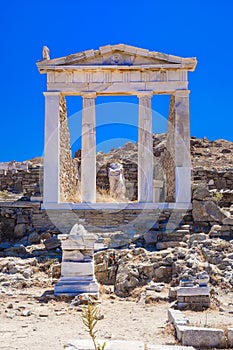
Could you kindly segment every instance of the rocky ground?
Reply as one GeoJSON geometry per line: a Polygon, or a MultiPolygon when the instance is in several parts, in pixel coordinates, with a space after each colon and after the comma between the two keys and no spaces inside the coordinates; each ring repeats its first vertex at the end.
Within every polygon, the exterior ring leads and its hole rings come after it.
{"type": "MultiPolygon", "coordinates": [[[[131,245],[128,249],[99,251],[95,254],[96,276],[100,284],[100,294],[99,307],[103,316],[98,325],[98,337],[102,339],[142,340],[156,344],[176,344],[172,329],[167,323],[167,310],[172,299],[169,290],[170,286],[177,286],[181,278],[188,277],[194,277],[197,272],[205,270],[210,274],[211,302],[211,308],[201,313],[187,312],[193,324],[200,325],[207,321],[209,325],[215,324],[228,325],[232,323],[233,305],[233,243],[201,233],[188,236],[181,246],[158,251],[149,250],[131,245]]],[[[54,298],[53,293],[53,288],[60,275],[60,267],[61,253],[60,248],[47,249],[44,243],[26,245],[27,259],[24,252],[11,252],[4,250],[0,259],[0,306],[1,342],[0,349],[62,349],[69,339],[82,339],[89,338],[80,319],[80,312],[83,306],[76,302],[72,303],[72,299],[54,298]]]]}
{"type": "MultiPolygon", "coordinates": [[[[167,310],[173,298],[170,288],[178,285],[181,279],[194,277],[199,272],[204,270],[210,275],[211,307],[201,312],[185,311],[192,324],[224,327],[232,325],[233,303],[233,216],[232,158],[233,143],[223,140],[210,141],[192,137],[191,142],[191,150],[194,176],[193,191],[193,220],[187,234],[181,236],[179,242],[174,246],[168,241],[163,250],[156,251],[154,243],[143,246],[142,240],[129,245],[127,249],[109,249],[95,253],[95,274],[100,286],[99,306],[103,317],[98,324],[98,337],[104,339],[141,340],[156,344],[176,344],[172,328],[167,323],[167,310]]],[[[19,220],[16,226],[11,228],[14,239],[1,239],[0,244],[0,349],[62,349],[69,339],[82,339],[89,338],[79,317],[83,306],[69,299],[55,298],[53,294],[53,288],[60,275],[61,250],[59,241],[56,236],[58,232],[46,231],[26,230],[24,222],[19,220]]],[[[123,147],[108,154],[98,153],[97,158],[100,167],[105,163],[117,158],[132,161],[137,158],[136,145],[129,143],[123,147]]],[[[164,150],[165,135],[154,135],[154,149],[157,156],[164,150]]],[[[12,194],[6,191],[0,191],[0,201],[13,201],[18,199],[22,194],[12,194]]],[[[6,209],[4,213],[4,223],[11,227],[12,216],[11,209],[6,209]]],[[[159,237],[158,232],[154,232],[157,241],[159,237]]],[[[148,243],[145,236],[144,243],[148,243]]]]}

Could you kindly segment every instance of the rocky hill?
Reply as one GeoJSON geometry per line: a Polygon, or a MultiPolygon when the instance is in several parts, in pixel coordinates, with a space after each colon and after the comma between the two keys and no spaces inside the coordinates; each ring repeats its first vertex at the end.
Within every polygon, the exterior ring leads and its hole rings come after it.
{"type": "MultiPolygon", "coordinates": [[[[194,168],[201,167],[206,170],[226,170],[233,169],[233,142],[221,139],[213,141],[211,141],[206,138],[201,139],[192,136],[190,141],[191,147],[191,158],[193,170],[194,168]]],[[[110,162],[115,159],[123,161],[129,160],[136,163],[137,161],[137,143],[127,142],[124,146],[114,149],[107,153],[99,152],[97,155],[97,161],[101,163],[101,164],[110,162]]],[[[166,134],[154,134],[153,139],[153,148],[155,157],[159,157],[164,150],[166,146],[166,134]]]]}

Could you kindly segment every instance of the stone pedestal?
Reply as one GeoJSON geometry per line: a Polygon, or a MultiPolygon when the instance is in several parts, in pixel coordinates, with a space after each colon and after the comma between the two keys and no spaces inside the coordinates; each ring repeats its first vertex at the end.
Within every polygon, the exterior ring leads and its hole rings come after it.
{"type": "Polygon", "coordinates": [[[75,224],[69,234],[63,234],[59,235],[62,245],[63,256],[62,257],[61,278],[55,287],[54,293],[56,296],[61,295],[68,295],[73,296],[84,293],[93,294],[98,296],[98,285],[94,275],[94,263],[93,259],[94,249],[94,243],[96,239],[94,235],[89,233],[81,225],[75,224]]]}

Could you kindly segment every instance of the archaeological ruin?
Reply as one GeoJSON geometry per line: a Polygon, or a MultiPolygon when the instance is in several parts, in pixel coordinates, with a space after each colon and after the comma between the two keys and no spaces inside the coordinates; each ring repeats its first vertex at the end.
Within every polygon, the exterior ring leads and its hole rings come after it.
{"type": "Polygon", "coordinates": [[[123,208],[132,209],[143,208],[142,204],[151,209],[158,208],[158,203],[167,203],[167,208],[190,208],[191,190],[191,178],[189,108],[188,71],[194,71],[197,62],[195,58],[185,58],[160,53],[122,44],[117,45],[108,45],[101,47],[97,50],[90,50],[51,60],[48,48],[44,47],[43,52],[43,60],[36,63],[41,74],[47,74],[47,90],[45,94],[45,134],[43,204],[45,209],[84,209],[90,207],[96,209],[108,208],[106,204],[96,202],[96,123],[95,102],[97,96],[118,96],[122,95],[137,96],[139,101],[138,116],[138,156],[137,203],[130,203],[126,206],[119,203],[112,204],[108,207],[119,209],[123,208]],[[154,169],[152,133],[152,116],[151,101],[154,94],[165,94],[170,95],[170,106],[167,135],[167,147],[164,153],[163,171],[165,175],[162,182],[153,176],[154,169]],[[65,97],[70,96],[82,96],[82,138],[81,161],[81,178],[77,180],[77,165],[73,162],[71,154],[65,97]],[[73,193],[77,192],[79,186],[81,198],[80,203],[70,200],[73,193]],[[161,188],[166,193],[162,202],[160,196],[161,188]]]}

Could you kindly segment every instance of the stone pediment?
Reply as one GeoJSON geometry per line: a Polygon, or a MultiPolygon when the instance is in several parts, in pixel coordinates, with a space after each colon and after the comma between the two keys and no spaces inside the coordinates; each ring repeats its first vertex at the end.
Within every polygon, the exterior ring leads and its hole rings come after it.
{"type": "Polygon", "coordinates": [[[89,50],[55,59],[45,59],[37,63],[39,69],[41,73],[46,71],[47,69],[66,68],[78,66],[117,66],[153,66],[157,67],[161,66],[161,68],[170,66],[172,67],[183,68],[189,70],[194,70],[196,65],[196,58],[185,58],[161,53],[123,44],[119,44],[117,45],[108,45],[100,47],[98,50],[89,50]]]}

